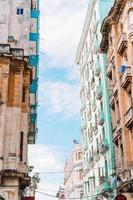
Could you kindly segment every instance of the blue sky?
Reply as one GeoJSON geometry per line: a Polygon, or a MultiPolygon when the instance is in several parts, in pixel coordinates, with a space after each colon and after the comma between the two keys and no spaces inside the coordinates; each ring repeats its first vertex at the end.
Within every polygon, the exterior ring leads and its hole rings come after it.
{"type": "MultiPolygon", "coordinates": [[[[38,190],[55,196],[58,186],[63,183],[63,174],[43,174],[41,172],[56,171],[63,171],[65,161],[69,156],[73,146],[72,142],[74,138],[80,140],[80,113],[79,90],[79,72],[78,68],[75,64],[75,56],[81,34],[89,0],[40,0],[41,21],[40,26],[40,37],[45,40],[40,40],[40,51],[45,54],[40,53],[40,63],[39,90],[38,95],[39,99],[38,114],[38,127],[39,129],[37,143],[36,145],[30,146],[29,150],[30,160],[29,158],[30,165],[34,165],[34,171],[40,172],[41,182],[40,182],[38,190]]],[[[37,194],[36,200],[51,200],[52,198],[39,194],[37,194]]]]}

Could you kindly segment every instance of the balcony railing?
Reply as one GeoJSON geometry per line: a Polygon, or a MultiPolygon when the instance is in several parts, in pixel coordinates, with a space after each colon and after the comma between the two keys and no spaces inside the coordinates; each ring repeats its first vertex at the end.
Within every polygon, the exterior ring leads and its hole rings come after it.
{"type": "Polygon", "coordinates": [[[114,143],[115,141],[120,134],[121,133],[122,127],[119,119],[116,124],[116,126],[113,132],[113,139],[114,143]]]}
{"type": "Polygon", "coordinates": [[[99,76],[99,75],[101,71],[101,69],[99,65],[101,64],[97,63],[96,65],[95,72],[95,76],[99,76]]]}
{"type": "Polygon", "coordinates": [[[100,184],[101,193],[103,194],[109,191],[109,193],[112,189],[111,185],[110,180],[105,178],[104,176],[103,179],[103,180],[100,184]]]}
{"type": "Polygon", "coordinates": [[[132,105],[126,113],[125,116],[125,126],[129,128],[131,128],[133,125],[133,108],[132,105]]]}
{"type": "Polygon", "coordinates": [[[111,86],[110,99],[110,105],[112,106],[114,102],[114,98],[116,95],[118,91],[118,86],[116,81],[112,87],[111,86]]]}
{"type": "Polygon", "coordinates": [[[29,64],[35,66],[37,66],[39,61],[39,56],[37,55],[33,56],[30,56],[29,59],[29,64]]]}
{"type": "Polygon", "coordinates": [[[131,67],[127,66],[129,67],[125,67],[125,70],[122,76],[121,81],[121,86],[125,91],[129,86],[130,85],[131,87],[132,79],[132,74],[131,67]]]}
{"type": "Polygon", "coordinates": [[[133,189],[132,185],[133,181],[133,169],[123,169],[125,170],[121,169],[118,169],[117,172],[118,177],[119,175],[119,180],[117,180],[117,186],[119,191],[126,193],[126,192],[133,193],[133,189]]]}
{"type": "Polygon", "coordinates": [[[87,124],[86,121],[83,121],[81,127],[82,129],[86,129],[87,128],[87,124]]]}
{"type": "Polygon", "coordinates": [[[121,33],[121,34],[118,41],[117,46],[117,52],[121,55],[122,55],[127,45],[127,37],[126,33],[121,33]]]}
{"type": "Polygon", "coordinates": [[[105,153],[108,149],[108,140],[104,138],[100,145],[100,146],[99,150],[101,154],[105,153]]]}
{"type": "Polygon", "coordinates": [[[86,141],[83,145],[83,149],[85,152],[88,148],[88,145],[86,141]]]}
{"type": "Polygon", "coordinates": [[[102,93],[103,94],[102,90],[102,86],[100,84],[97,88],[96,93],[96,97],[99,101],[102,97],[102,93]]]}
{"type": "Polygon", "coordinates": [[[93,167],[94,163],[94,161],[93,157],[89,157],[89,162],[88,160],[89,164],[89,167],[93,167]]]}
{"type": "Polygon", "coordinates": [[[28,144],[35,144],[37,133],[37,129],[33,131],[31,133],[31,130],[28,134],[28,144]]]}
{"type": "Polygon", "coordinates": [[[38,41],[39,39],[39,33],[35,33],[31,32],[29,36],[30,41],[38,41]]]}
{"type": "Polygon", "coordinates": [[[96,103],[96,99],[93,99],[92,106],[93,113],[95,111],[97,106],[96,103]]]}
{"type": "Polygon", "coordinates": [[[24,54],[24,50],[22,49],[14,48],[12,48],[10,49],[12,54],[13,54],[14,57],[18,57],[23,58],[24,54]]]}
{"type": "Polygon", "coordinates": [[[10,45],[4,44],[0,44],[0,54],[5,53],[10,53],[10,45]]]}
{"type": "Polygon", "coordinates": [[[97,162],[99,159],[99,150],[97,150],[99,149],[95,150],[94,155],[94,160],[97,162]]]}
{"type": "Polygon", "coordinates": [[[40,14],[40,13],[39,9],[34,9],[36,10],[31,10],[31,18],[38,18],[40,14]]]}
{"type": "Polygon", "coordinates": [[[133,24],[130,24],[128,28],[128,35],[130,39],[133,35],[133,24]]]}
{"type": "Polygon", "coordinates": [[[32,82],[32,84],[30,86],[30,93],[36,93],[38,88],[38,77],[37,79],[33,79],[32,82]]]}
{"type": "Polygon", "coordinates": [[[94,89],[95,85],[95,79],[96,78],[92,77],[91,82],[91,88],[94,89]]]}
{"type": "Polygon", "coordinates": [[[104,114],[103,110],[102,112],[101,110],[98,115],[98,123],[99,125],[103,125],[105,119],[104,114]]]}

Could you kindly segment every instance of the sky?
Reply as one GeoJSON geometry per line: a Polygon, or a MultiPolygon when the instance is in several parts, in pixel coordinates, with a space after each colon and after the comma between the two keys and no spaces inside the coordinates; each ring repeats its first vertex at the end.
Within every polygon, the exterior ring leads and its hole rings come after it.
{"type": "Polygon", "coordinates": [[[39,83],[38,98],[39,102],[38,109],[38,127],[37,144],[29,146],[29,164],[34,166],[34,172],[39,172],[41,180],[38,186],[38,191],[36,194],[36,200],[50,200],[55,199],[39,193],[40,192],[50,194],[55,196],[60,185],[63,184],[63,173],[48,173],[51,172],[63,172],[66,159],[68,159],[71,153],[73,146],[73,139],[80,140],[80,111],[79,88],[79,71],[78,66],[75,65],[75,57],[85,18],[89,0],[40,0],[40,52],[39,75],[39,83]]]}

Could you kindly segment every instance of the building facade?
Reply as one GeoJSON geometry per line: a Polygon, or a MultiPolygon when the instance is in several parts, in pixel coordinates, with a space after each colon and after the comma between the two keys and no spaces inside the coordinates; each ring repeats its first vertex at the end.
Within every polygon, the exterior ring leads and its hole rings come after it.
{"type": "Polygon", "coordinates": [[[115,153],[116,157],[115,161],[116,173],[116,182],[117,190],[126,194],[128,200],[133,199],[132,192],[133,194],[133,0],[127,0],[119,1],[121,0],[116,0],[113,6],[108,15],[104,20],[101,29],[102,37],[102,41],[100,45],[101,52],[107,54],[107,73],[110,85],[110,102],[112,118],[113,137],[113,141],[115,145],[115,153]]]}
{"type": "Polygon", "coordinates": [[[81,89],[80,93],[81,107],[81,127],[82,141],[83,155],[84,177],[84,191],[86,200],[100,199],[108,199],[108,200],[113,198],[113,193],[112,180],[111,176],[114,172],[115,162],[114,154],[114,150],[112,140],[111,114],[110,109],[109,98],[108,83],[106,75],[107,74],[106,61],[106,56],[100,54],[99,50],[101,38],[100,28],[104,17],[106,16],[113,2],[113,1],[104,0],[106,1],[98,0],[90,0],[82,34],[77,52],[76,58],[76,62],[79,66],[80,70],[80,77],[81,89]]]}
{"type": "Polygon", "coordinates": [[[84,192],[83,191],[83,167],[82,152],[82,148],[80,144],[75,144],[73,152],[69,160],[66,162],[64,170],[64,192],[65,198],[70,199],[74,199],[72,198],[79,199],[83,199],[84,192]]]}
{"type": "Polygon", "coordinates": [[[57,192],[56,197],[60,200],[65,200],[64,187],[65,186],[60,186],[59,189],[58,194],[57,192]]]}
{"type": "Polygon", "coordinates": [[[24,189],[30,184],[29,170],[27,154],[28,154],[28,143],[32,144],[35,143],[35,138],[37,129],[36,122],[37,114],[36,110],[37,102],[37,84],[38,60],[39,18],[39,0],[33,0],[29,1],[23,0],[18,1],[16,0],[0,0],[0,194],[7,200],[18,200],[22,199],[24,189]]]}

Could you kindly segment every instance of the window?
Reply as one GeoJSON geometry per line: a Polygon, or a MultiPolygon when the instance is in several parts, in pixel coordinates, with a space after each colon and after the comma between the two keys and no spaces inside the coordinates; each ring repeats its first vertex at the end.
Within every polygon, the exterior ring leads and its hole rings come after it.
{"type": "Polygon", "coordinates": [[[133,24],[133,9],[130,9],[129,12],[129,25],[133,24]]]}
{"type": "Polygon", "coordinates": [[[25,102],[26,94],[26,90],[27,89],[23,88],[22,98],[22,102],[25,102]]]}
{"type": "Polygon", "coordinates": [[[17,8],[17,15],[23,15],[24,11],[24,9],[22,8],[17,8]]]}
{"type": "Polygon", "coordinates": [[[22,163],[23,159],[23,141],[24,135],[22,131],[20,134],[20,160],[22,163]]]}

